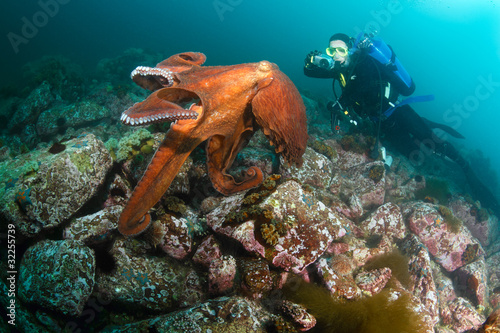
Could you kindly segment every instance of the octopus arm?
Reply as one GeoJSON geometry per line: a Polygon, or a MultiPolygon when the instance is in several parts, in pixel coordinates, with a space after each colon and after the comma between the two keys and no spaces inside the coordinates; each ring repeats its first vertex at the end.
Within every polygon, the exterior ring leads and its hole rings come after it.
{"type": "Polygon", "coordinates": [[[268,81],[258,86],[258,92],[251,102],[252,110],[257,122],[262,128],[265,135],[276,148],[276,152],[282,153],[287,162],[301,166],[302,162],[302,156],[305,151],[308,137],[307,132],[307,123],[305,107],[300,94],[292,82],[285,74],[278,70],[274,70],[272,81],[268,81]]]}
{"type": "Polygon", "coordinates": [[[222,194],[227,195],[259,186],[263,180],[263,173],[259,168],[254,166],[242,173],[243,179],[238,182],[230,175],[226,171],[232,164],[237,154],[247,143],[253,134],[251,126],[236,136],[227,138],[221,135],[213,136],[208,140],[207,147],[207,165],[210,178],[215,189],[222,194]]]}

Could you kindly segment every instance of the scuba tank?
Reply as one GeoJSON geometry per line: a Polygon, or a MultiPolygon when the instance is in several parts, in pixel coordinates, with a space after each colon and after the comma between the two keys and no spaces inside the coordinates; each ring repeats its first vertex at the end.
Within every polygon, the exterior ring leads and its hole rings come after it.
{"type": "Polygon", "coordinates": [[[362,37],[370,37],[371,44],[368,48],[368,55],[370,56],[378,62],[383,65],[382,67],[389,78],[391,84],[393,84],[401,95],[408,96],[412,94],[415,90],[415,85],[412,79],[395,54],[391,47],[386,44],[383,39],[377,36],[369,35],[368,36],[362,32],[357,37],[355,45],[355,49],[358,49],[358,45],[362,37]]]}

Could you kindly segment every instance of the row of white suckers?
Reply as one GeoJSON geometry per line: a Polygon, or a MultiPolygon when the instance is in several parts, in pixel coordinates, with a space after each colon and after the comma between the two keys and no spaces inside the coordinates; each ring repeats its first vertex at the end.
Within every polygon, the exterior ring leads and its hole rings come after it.
{"type": "Polygon", "coordinates": [[[196,119],[198,115],[196,112],[179,112],[175,114],[158,114],[150,116],[140,117],[142,118],[132,118],[126,114],[124,112],[121,117],[121,121],[125,124],[130,125],[143,125],[157,121],[171,121],[183,119],[196,119]]]}
{"type": "Polygon", "coordinates": [[[167,81],[171,83],[173,82],[173,75],[171,71],[169,70],[158,68],[154,68],[143,66],[139,66],[131,72],[131,76],[132,80],[135,75],[147,76],[151,75],[156,76],[161,76],[169,80],[167,81]]]}
{"type": "MultiPolygon", "coordinates": [[[[130,125],[142,125],[161,120],[170,121],[182,119],[196,119],[198,115],[196,112],[179,112],[175,114],[158,114],[134,119],[123,113],[121,117],[121,121],[125,124],[130,125]]],[[[146,76],[152,75],[157,76],[161,76],[169,80],[169,82],[173,82],[173,76],[171,71],[164,69],[158,68],[154,68],[143,66],[139,66],[131,72],[131,78],[137,75],[146,76]]]]}

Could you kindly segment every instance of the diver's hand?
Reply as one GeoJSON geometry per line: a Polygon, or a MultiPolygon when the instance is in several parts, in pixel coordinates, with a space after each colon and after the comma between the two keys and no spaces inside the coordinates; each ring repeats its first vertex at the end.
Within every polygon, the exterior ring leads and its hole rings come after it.
{"type": "Polygon", "coordinates": [[[341,106],[339,102],[337,101],[329,101],[327,104],[327,110],[328,110],[333,113],[338,115],[342,115],[344,114],[341,106]]]}
{"type": "Polygon", "coordinates": [[[308,68],[316,65],[313,64],[314,55],[315,56],[320,55],[321,53],[320,51],[316,50],[308,53],[304,61],[305,63],[305,67],[308,68]]]}
{"type": "Polygon", "coordinates": [[[370,38],[369,37],[365,37],[363,40],[358,43],[357,48],[360,49],[367,49],[373,45],[373,44],[370,38]]]}

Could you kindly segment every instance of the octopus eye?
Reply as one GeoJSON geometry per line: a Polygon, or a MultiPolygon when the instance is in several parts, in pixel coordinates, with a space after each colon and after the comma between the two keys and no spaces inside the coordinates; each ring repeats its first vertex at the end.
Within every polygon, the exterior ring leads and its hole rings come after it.
{"type": "Polygon", "coordinates": [[[185,60],[190,61],[194,61],[194,59],[190,56],[187,54],[180,54],[179,57],[185,60]]]}
{"type": "Polygon", "coordinates": [[[267,72],[272,70],[272,64],[270,62],[266,61],[261,61],[259,64],[259,65],[258,69],[263,72],[267,72]]]}

